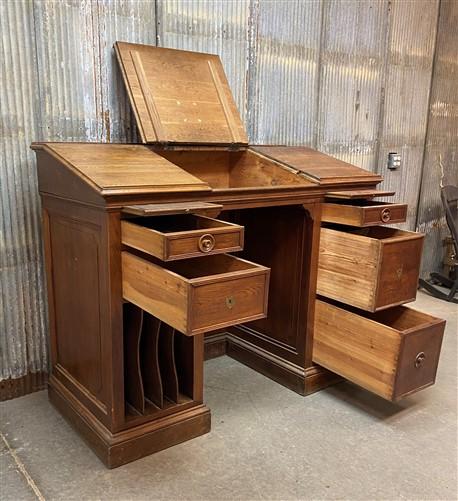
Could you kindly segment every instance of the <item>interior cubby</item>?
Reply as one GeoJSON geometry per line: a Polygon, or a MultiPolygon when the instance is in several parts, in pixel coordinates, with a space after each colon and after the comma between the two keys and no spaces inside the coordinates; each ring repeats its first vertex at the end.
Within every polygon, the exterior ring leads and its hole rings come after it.
{"type": "Polygon", "coordinates": [[[130,303],[124,303],[123,308],[124,338],[124,377],[125,411],[127,420],[140,416],[153,417],[159,417],[180,406],[186,405],[194,400],[194,340],[180,333],[170,326],[130,303]]]}
{"type": "Polygon", "coordinates": [[[289,171],[276,162],[248,149],[239,151],[217,150],[164,150],[156,148],[155,152],[186,171],[209,184],[214,190],[241,189],[295,186],[311,184],[310,181],[289,171]]]}

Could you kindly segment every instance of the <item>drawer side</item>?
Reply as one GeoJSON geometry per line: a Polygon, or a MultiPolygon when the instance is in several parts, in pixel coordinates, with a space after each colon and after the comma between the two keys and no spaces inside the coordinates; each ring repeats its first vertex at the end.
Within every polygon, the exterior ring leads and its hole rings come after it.
{"type": "Polygon", "coordinates": [[[128,221],[121,221],[122,244],[126,245],[164,260],[166,256],[166,252],[165,241],[162,235],[156,231],[150,230],[139,225],[128,221]]]}
{"type": "Polygon", "coordinates": [[[132,303],[182,332],[187,332],[188,326],[187,320],[188,316],[187,311],[189,299],[189,284],[185,279],[143,259],[126,252],[122,252],[122,275],[123,297],[132,303]]]}
{"type": "Polygon", "coordinates": [[[317,299],[315,314],[315,325],[313,347],[313,361],[318,364],[387,399],[392,399],[401,340],[399,333],[393,329],[317,299]]]}
{"type": "Polygon", "coordinates": [[[379,259],[380,246],[377,240],[371,239],[322,227],[320,235],[320,245],[317,284],[317,293],[324,296],[367,310],[372,310],[375,300],[377,281],[377,270],[379,259]]]}

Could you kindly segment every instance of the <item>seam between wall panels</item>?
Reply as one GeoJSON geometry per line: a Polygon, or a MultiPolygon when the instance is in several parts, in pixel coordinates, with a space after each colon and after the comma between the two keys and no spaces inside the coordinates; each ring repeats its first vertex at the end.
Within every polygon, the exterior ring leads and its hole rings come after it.
{"type": "Polygon", "coordinates": [[[415,224],[414,228],[417,229],[419,217],[421,196],[423,188],[425,163],[428,138],[430,129],[430,123],[431,115],[430,111],[431,107],[432,89],[437,60],[437,51],[440,17],[442,0],[437,0],[437,6],[436,29],[433,53],[433,59],[431,67],[431,71],[428,96],[427,115],[423,146],[422,159],[422,163],[420,171],[420,183],[418,188],[415,220],[415,224]]]}
{"type": "Polygon", "coordinates": [[[392,18],[391,1],[387,1],[386,21],[385,52],[382,67],[383,79],[383,83],[380,88],[378,116],[378,120],[376,134],[376,151],[374,157],[375,165],[371,166],[374,173],[380,174],[381,168],[380,169],[381,161],[380,156],[382,135],[384,131],[385,100],[386,94],[386,86],[388,78],[387,72],[388,68],[389,48],[390,48],[392,33],[392,18]]]}
{"type": "Polygon", "coordinates": [[[312,143],[313,148],[318,149],[319,142],[320,136],[320,131],[321,123],[319,109],[320,111],[320,94],[321,82],[322,58],[324,39],[323,31],[324,29],[324,16],[325,8],[324,6],[325,0],[322,0],[320,10],[320,30],[318,50],[317,71],[315,79],[315,101],[314,120],[313,145],[312,143]]]}

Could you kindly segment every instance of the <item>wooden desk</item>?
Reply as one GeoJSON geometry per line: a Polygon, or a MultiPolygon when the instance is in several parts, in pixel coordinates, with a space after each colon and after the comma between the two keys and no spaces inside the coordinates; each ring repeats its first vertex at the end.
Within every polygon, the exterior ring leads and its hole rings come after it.
{"type": "Polygon", "coordinates": [[[228,354],[300,394],[307,395],[345,377],[391,401],[434,383],[445,322],[399,305],[414,300],[423,236],[382,226],[405,219],[406,205],[374,202],[379,176],[305,147],[249,146],[218,57],[128,44],[115,46],[144,143],[152,144],[35,143],[41,197],[48,285],[52,371],[49,383],[49,398],[80,432],[108,467],[114,467],[210,431],[210,412],[203,402],[203,357],[228,354]]]}

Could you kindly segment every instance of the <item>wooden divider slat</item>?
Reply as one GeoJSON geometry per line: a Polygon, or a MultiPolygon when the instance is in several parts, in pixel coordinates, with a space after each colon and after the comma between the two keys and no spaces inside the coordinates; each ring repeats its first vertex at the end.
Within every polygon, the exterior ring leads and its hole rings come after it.
{"type": "Polygon", "coordinates": [[[130,303],[124,305],[124,351],[125,373],[125,397],[128,404],[141,414],[145,412],[145,403],[140,364],[140,343],[142,330],[143,316],[143,310],[130,303]]]}
{"type": "Polygon", "coordinates": [[[175,361],[174,347],[175,331],[172,327],[162,322],[159,338],[159,360],[162,379],[164,396],[173,402],[179,403],[179,394],[178,379],[175,361]]]}
{"type": "Polygon", "coordinates": [[[159,408],[163,408],[164,402],[162,381],[159,366],[159,354],[158,349],[161,321],[155,317],[145,312],[144,314],[143,329],[141,345],[141,371],[143,378],[145,397],[151,402],[159,408]]]}

